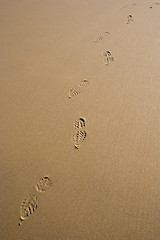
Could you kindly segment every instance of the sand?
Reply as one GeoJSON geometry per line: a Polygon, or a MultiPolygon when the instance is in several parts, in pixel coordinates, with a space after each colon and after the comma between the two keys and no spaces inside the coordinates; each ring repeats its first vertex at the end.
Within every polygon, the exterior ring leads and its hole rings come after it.
{"type": "Polygon", "coordinates": [[[160,4],[153,1],[97,0],[0,0],[0,170],[0,239],[7,240],[136,240],[160,240],[160,53],[160,4]]]}

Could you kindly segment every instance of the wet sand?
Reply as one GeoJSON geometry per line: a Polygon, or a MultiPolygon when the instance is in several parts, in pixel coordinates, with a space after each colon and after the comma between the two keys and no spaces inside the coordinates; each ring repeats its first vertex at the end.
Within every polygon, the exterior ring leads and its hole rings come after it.
{"type": "Polygon", "coordinates": [[[4,240],[45,240],[150,240],[160,240],[160,66],[160,20],[160,3],[152,1],[133,1],[122,0],[118,1],[104,0],[58,0],[13,0],[0,0],[0,136],[0,187],[1,191],[0,198],[1,213],[0,222],[0,238],[4,240]]]}

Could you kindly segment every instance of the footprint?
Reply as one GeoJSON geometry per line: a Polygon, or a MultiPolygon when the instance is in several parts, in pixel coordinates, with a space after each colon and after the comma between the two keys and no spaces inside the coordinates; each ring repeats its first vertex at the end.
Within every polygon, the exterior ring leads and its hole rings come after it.
{"type": "Polygon", "coordinates": [[[95,41],[96,43],[103,39],[104,38],[103,35],[99,35],[99,37],[95,39],[95,41]]]}
{"type": "Polygon", "coordinates": [[[114,60],[114,59],[110,51],[107,51],[103,53],[103,55],[105,58],[104,57],[104,61],[107,67],[108,65],[109,67],[110,62],[113,62],[114,60]]]}
{"type": "Polygon", "coordinates": [[[26,198],[23,201],[20,207],[20,221],[18,225],[21,226],[22,222],[32,214],[34,213],[38,206],[38,203],[39,201],[35,195],[28,194],[26,198]]]}
{"type": "Polygon", "coordinates": [[[83,87],[88,85],[89,83],[90,82],[86,79],[82,80],[78,85],[79,87],[83,87]]]}
{"type": "Polygon", "coordinates": [[[69,98],[71,98],[79,95],[80,93],[80,89],[76,88],[71,88],[69,92],[69,98]]]}
{"type": "Polygon", "coordinates": [[[100,41],[104,39],[103,38],[107,36],[107,35],[111,33],[107,32],[104,32],[105,33],[98,35],[100,36],[93,41],[96,43],[100,41]]]}
{"type": "Polygon", "coordinates": [[[52,184],[52,182],[50,178],[48,177],[44,177],[41,179],[40,180],[36,185],[35,188],[37,191],[38,192],[44,192],[50,188],[52,184]]]}
{"type": "Polygon", "coordinates": [[[86,79],[83,80],[77,84],[78,85],[70,89],[69,94],[69,96],[67,97],[71,98],[77,96],[81,93],[80,88],[83,87],[87,86],[89,83],[90,82],[86,79]]]}
{"type": "Polygon", "coordinates": [[[131,14],[127,16],[126,21],[128,25],[130,22],[134,22],[132,21],[134,20],[132,15],[131,14]]]}
{"type": "Polygon", "coordinates": [[[81,144],[85,139],[87,135],[87,132],[85,131],[80,130],[76,132],[73,137],[74,145],[75,148],[78,149],[79,149],[79,148],[81,144]]]}
{"type": "Polygon", "coordinates": [[[74,125],[74,127],[78,129],[81,128],[85,127],[86,123],[86,120],[84,118],[80,118],[80,119],[75,121],[73,125],[74,125]]]}

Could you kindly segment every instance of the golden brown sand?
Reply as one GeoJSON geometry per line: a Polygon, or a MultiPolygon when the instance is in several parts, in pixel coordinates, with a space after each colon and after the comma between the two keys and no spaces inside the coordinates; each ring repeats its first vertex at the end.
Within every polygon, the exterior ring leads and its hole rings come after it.
{"type": "Polygon", "coordinates": [[[7,240],[140,240],[160,240],[160,30],[160,4],[154,1],[100,0],[0,0],[0,141],[0,239],[7,240]]]}

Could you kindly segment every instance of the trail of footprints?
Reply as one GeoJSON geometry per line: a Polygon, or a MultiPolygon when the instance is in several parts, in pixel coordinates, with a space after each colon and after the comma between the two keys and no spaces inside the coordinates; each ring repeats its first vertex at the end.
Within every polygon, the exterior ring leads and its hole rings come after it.
{"type": "MultiPolygon", "coordinates": [[[[38,207],[39,201],[38,197],[36,195],[28,194],[23,200],[20,207],[20,221],[18,225],[21,226],[23,221],[26,219],[36,211],[38,207]]],[[[40,192],[44,192],[48,190],[51,187],[52,183],[51,179],[49,177],[45,176],[46,177],[41,178],[37,184],[35,186],[36,191],[40,193],[40,192]]]]}
{"type": "MultiPolygon", "coordinates": [[[[36,211],[39,205],[39,200],[36,194],[28,194],[23,200],[20,206],[20,220],[18,225],[21,226],[23,221],[25,220],[36,211]]],[[[82,143],[83,143],[87,136],[86,125],[86,119],[82,117],[75,121],[74,120],[73,126],[75,131],[73,137],[74,149],[79,149],[82,143]]],[[[35,186],[35,190],[39,193],[46,192],[52,185],[52,181],[49,177],[45,176],[39,180],[35,186]]],[[[72,98],[79,95],[81,92],[82,88],[88,86],[89,83],[87,79],[84,79],[75,86],[74,87],[70,89],[68,97],[72,98]]],[[[104,62],[106,66],[107,66],[111,65],[109,64],[114,61],[114,57],[112,55],[111,51],[108,50],[103,53],[104,58],[104,62]]],[[[109,32],[105,32],[101,34],[94,40],[95,44],[102,40],[110,34],[109,32]]],[[[129,14],[126,18],[126,23],[128,24],[134,21],[133,15],[129,14]]],[[[120,9],[122,9],[127,8],[131,6],[136,6],[135,2],[132,4],[126,5],[120,9]]],[[[152,8],[156,5],[160,5],[160,3],[158,2],[157,2],[149,6],[152,8]]]]}
{"type": "MultiPolygon", "coordinates": [[[[112,63],[114,60],[114,59],[110,51],[108,49],[107,51],[103,53],[104,58],[104,62],[106,66],[109,66],[111,61],[112,63]]],[[[104,33],[99,35],[99,37],[95,39],[95,43],[100,42],[98,41],[104,40],[102,39],[111,33],[109,32],[104,32],[104,33]]]]}

